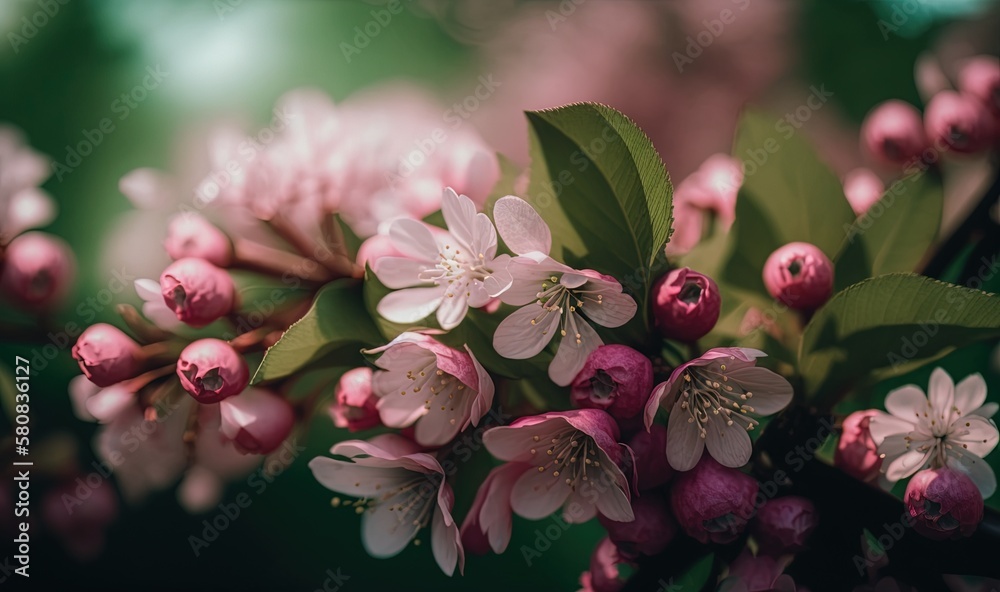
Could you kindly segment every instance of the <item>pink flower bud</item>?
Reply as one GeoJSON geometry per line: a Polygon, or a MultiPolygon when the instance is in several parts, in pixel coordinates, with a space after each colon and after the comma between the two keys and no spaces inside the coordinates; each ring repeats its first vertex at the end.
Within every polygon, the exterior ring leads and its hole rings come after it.
{"type": "Polygon", "coordinates": [[[673,469],[669,464],[665,453],[667,437],[667,431],[665,426],[661,424],[653,424],[648,432],[642,429],[627,443],[633,452],[638,482],[637,487],[639,491],[645,491],[656,488],[668,482],[673,475],[673,469]]]}
{"type": "Polygon", "coordinates": [[[195,341],[184,348],[179,357],[176,372],[184,389],[200,403],[215,403],[241,392],[249,383],[249,371],[246,360],[225,341],[210,338],[195,341]]]}
{"type": "Polygon", "coordinates": [[[69,247],[65,242],[57,237],[41,232],[28,232],[14,238],[0,256],[0,291],[18,305],[32,309],[40,309],[49,308],[59,303],[69,291],[75,275],[75,260],[69,247]]]}
{"type": "Polygon", "coordinates": [[[758,492],[757,480],[735,469],[722,466],[706,453],[693,469],[679,474],[674,480],[670,494],[671,505],[675,518],[687,534],[700,542],[729,543],[736,539],[744,529],[754,509],[754,502],[758,492]]]}
{"type": "Polygon", "coordinates": [[[669,511],[667,500],[660,495],[652,493],[648,493],[632,499],[631,504],[635,519],[630,522],[621,522],[613,521],[598,515],[599,520],[604,528],[608,531],[609,537],[615,544],[621,557],[631,560],[637,560],[641,555],[652,556],[661,553],[673,539],[677,531],[677,525],[669,511]]]}
{"type": "Polygon", "coordinates": [[[599,542],[592,553],[590,563],[590,569],[581,576],[582,592],[619,592],[623,589],[626,582],[621,576],[619,564],[629,562],[620,557],[617,547],[607,536],[599,542]]]}
{"type": "Polygon", "coordinates": [[[584,366],[573,381],[571,395],[573,404],[579,408],[590,408],[604,410],[617,419],[627,419],[638,415],[644,408],[652,389],[653,374],[651,361],[638,351],[623,345],[602,345],[590,354],[584,366]]]}
{"type": "Polygon", "coordinates": [[[910,481],[905,492],[904,501],[911,517],[915,519],[914,528],[923,535],[936,540],[955,539],[971,536],[984,516],[984,502],[980,491],[970,478],[964,474],[947,467],[919,471],[910,481]]]}
{"type": "Polygon", "coordinates": [[[771,296],[794,309],[801,310],[813,310],[824,304],[833,291],[833,265],[829,258],[818,248],[812,244],[801,242],[794,242],[785,245],[774,251],[765,262],[763,273],[763,281],[771,296]]]}
{"type": "Polygon", "coordinates": [[[218,228],[199,215],[192,213],[177,215],[171,219],[168,229],[168,234],[164,244],[166,250],[172,259],[176,260],[190,257],[203,259],[219,267],[227,267],[231,264],[233,255],[233,247],[229,238],[218,228]]]}
{"type": "Polygon", "coordinates": [[[983,55],[972,58],[960,70],[958,78],[958,87],[961,93],[971,96],[990,109],[996,116],[1000,116],[1000,61],[996,57],[983,55]]]}
{"type": "Polygon", "coordinates": [[[164,302],[176,315],[179,320],[194,327],[202,327],[231,312],[234,306],[235,292],[233,281],[225,271],[202,259],[194,258],[184,258],[176,261],[165,269],[160,278],[160,284],[164,302]]]}
{"type": "Polygon", "coordinates": [[[80,336],[72,349],[72,357],[78,361],[80,369],[89,380],[99,387],[107,387],[135,376],[140,369],[141,357],[141,347],[121,330],[109,324],[99,323],[87,328],[80,336]]]}
{"type": "Polygon", "coordinates": [[[861,129],[862,145],[867,152],[879,161],[888,164],[901,165],[919,157],[928,146],[920,113],[913,106],[898,100],[890,100],[875,107],[866,117],[861,129]]]}
{"type": "Polygon", "coordinates": [[[927,105],[924,121],[927,135],[935,146],[945,147],[959,153],[975,153],[988,148],[993,136],[993,123],[991,115],[985,106],[974,98],[951,91],[942,91],[935,95],[927,105]]]}
{"type": "Polygon", "coordinates": [[[372,428],[381,424],[377,405],[378,397],[373,394],[372,385],[373,371],[367,367],[360,367],[348,371],[340,378],[335,389],[335,401],[330,407],[329,411],[335,425],[340,428],[346,428],[353,432],[372,428]]]}
{"type": "Polygon", "coordinates": [[[844,178],[843,187],[844,193],[856,216],[862,216],[881,198],[885,191],[884,185],[879,177],[869,169],[859,168],[851,171],[844,178]]]}
{"type": "Polygon", "coordinates": [[[814,506],[808,499],[796,496],[787,496],[770,500],[759,509],[752,528],[753,533],[762,553],[774,556],[797,552],[805,548],[805,543],[818,524],[818,517],[814,506]]]}
{"type": "Polygon", "coordinates": [[[244,454],[267,454],[278,448],[290,434],[295,422],[295,413],[290,403],[285,399],[265,389],[250,388],[237,395],[227,398],[220,403],[221,421],[220,430],[224,436],[233,442],[237,450],[244,454]]]}
{"type": "Polygon", "coordinates": [[[876,410],[865,410],[855,412],[846,417],[842,426],[843,430],[837,444],[834,459],[834,464],[846,473],[862,481],[869,482],[874,482],[878,477],[882,462],[877,451],[877,447],[870,433],[869,428],[870,419],[880,413],[876,410]]]}
{"type": "Polygon", "coordinates": [[[721,305],[721,298],[718,287],[712,279],[685,267],[673,270],[654,284],[652,310],[658,327],[666,337],[688,342],[692,342],[704,336],[714,327],[719,317],[721,305]]]}

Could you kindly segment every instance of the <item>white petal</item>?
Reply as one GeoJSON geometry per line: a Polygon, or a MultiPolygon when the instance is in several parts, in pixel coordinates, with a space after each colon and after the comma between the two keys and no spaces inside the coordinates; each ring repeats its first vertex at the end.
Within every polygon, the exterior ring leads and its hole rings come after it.
{"type": "MultiPolygon", "coordinates": [[[[415,436],[418,443],[425,447],[434,448],[443,446],[452,440],[465,425],[464,411],[470,406],[468,400],[454,402],[450,405],[444,404],[439,404],[437,399],[431,398],[431,406],[416,424],[415,436]],[[441,409],[442,405],[445,409],[441,409]]],[[[464,395],[462,399],[468,399],[464,395]]]]}
{"type": "Polygon", "coordinates": [[[957,384],[955,388],[954,405],[958,410],[959,415],[966,415],[973,412],[979,408],[985,403],[987,394],[987,385],[981,374],[976,373],[967,377],[957,384]]]}
{"type": "Polygon", "coordinates": [[[791,401],[793,394],[793,390],[789,382],[781,376],[765,368],[748,365],[735,366],[728,374],[729,378],[739,384],[744,390],[752,393],[752,399],[747,402],[754,410],[754,414],[761,416],[771,415],[785,408],[791,401]]]}
{"type": "Polygon", "coordinates": [[[689,414],[680,407],[680,403],[675,403],[668,419],[666,452],[669,464],[677,471],[687,471],[693,468],[699,461],[703,453],[705,445],[705,439],[701,437],[696,423],[688,422],[689,414]]]}
{"type": "Polygon", "coordinates": [[[393,557],[402,551],[416,535],[421,526],[414,524],[413,517],[421,514],[420,508],[425,504],[434,503],[434,499],[418,499],[412,509],[406,513],[389,509],[398,504],[409,505],[417,495],[400,494],[386,500],[380,501],[374,508],[365,512],[362,519],[362,541],[365,549],[372,556],[378,558],[393,557]]]}
{"type": "Polygon", "coordinates": [[[134,285],[137,294],[143,301],[150,302],[162,302],[163,298],[160,285],[157,281],[150,279],[143,278],[135,280],[134,285]]]}
{"type": "Polygon", "coordinates": [[[86,403],[89,398],[101,390],[82,374],[76,376],[70,380],[68,387],[69,392],[74,413],[78,419],[86,421],[98,421],[87,409],[86,403]]]}
{"type": "Polygon", "coordinates": [[[568,312],[570,322],[566,326],[567,335],[562,336],[555,356],[549,366],[548,373],[551,380],[561,387],[570,384],[586,363],[590,354],[603,344],[602,340],[590,325],[581,316],[574,312],[568,312]],[[579,337],[573,334],[574,326],[579,337]]]}
{"type": "Polygon", "coordinates": [[[963,472],[975,483],[984,499],[991,497],[996,491],[996,477],[993,470],[985,460],[970,454],[960,449],[952,449],[949,453],[946,463],[952,469],[963,472]]]}
{"type": "Polygon", "coordinates": [[[394,246],[402,253],[412,254],[416,258],[434,261],[438,259],[439,255],[437,243],[426,225],[415,220],[403,218],[394,221],[390,227],[389,234],[394,246]]]}
{"type": "Polygon", "coordinates": [[[119,384],[112,386],[102,389],[88,399],[85,404],[88,412],[101,423],[108,423],[136,401],[136,394],[119,384]]]}
{"type": "Polygon", "coordinates": [[[750,437],[746,429],[734,420],[730,426],[725,420],[721,413],[717,416],[710,416],[707,427],[706,445],[712,457],[725,467],[740,468],[748,462],[752,451],[752,445],[750,437]]]}
{"type": "Polygon", "coordinates": [[[435,511],[432,520],[431,529],[432,551],[437,564],[446,575],[452,576],[459,561],[460,549],[460,538],[457,525],[453,523],[450,525],[446,524],[443,514],[439,511],[435,511]]]}
{"type": "Polygon", "coordinates": [[[441,303],[446,288],[442,286],[435,286],[427,288],[409,288],[396,291],[384,296],[377,306],[377,312],[389,321],[397,323],[413,323],[423,320],[434,312],[441,303]]]}
{"type": "Polygon", "coordinates": [[[879,445],[888,438],[895,435],[907,434],[915,429],[915,424],[907,420],[901,419],[893,415],[879,412],[880,413],[872,417],[869,422],[869,430],[875,444],[879,445]]]}
{"type": "Polygon", "coordinates": [[[430,262],[400,257],[385,256],[376,260],[373,270],[377,278],[382,284],[391,289],[407,288],[425,283],[419,277],[419,273],[434,266],[430,262]]]}
{"type": "Polygon", "coordinates": [[[991,420],[975,415],[971,415],[960,419],[952,426],[952,431],[947,439],[948,443],[966,450],[971,454],[984,458],[995,448],[998,442],[998,430],[991,420]]]}
{"type": "Polygon", "coordinates": [[[954,400],[955,385],[949,374],[942,368],[939,367],[934,369],[931,375],[928,390],[928,399],[933,410],[932,416],[946,418],[950,415],[954,400]]]}
{"type": "Polygon", "coordinates": [[[930,456],[930,450],[923,452],[917,450],[917,443],[913,443],[910,449],[891,461],[885,469],[886,478],[893,482],[911,476],[924,467],[930,456]]]}
{"type": "Polygon", "coordinates": [[[970,412],[972,414],[988,418],[991,418],[1000,408],[1000,404],[994,402],[986,403],[979,408],[970,412]]]}
{"type": "Polygon", "coordinates": [[[382,423],[389,427],[398,428],[404,428],[412,425],[427,412],[419,393],[409,392],[405,395],[401,395],[401,391],[391,392],[378,401],[377,408],[382,423]]]}
{"type": "Polygon", "coordinates": [[[520,198],[513,196],[505,196],[496,202],[493,209],[494,220],[498,231],[508,248],[516,254],[523,254],[534,251],[548,254],[551,248],[551,234],[548,226],[532,206],[520,198]]]}
{"type": "Polygon", "coordinates": [[[476,209],[475,205],[467,196],[460,196],[450,187],[444,189],[441,210],[449,232],[461,243],[463,248],[474,249],[476,209]]]}
{"type": "Polygon", "coordinates": [[[326,488],[342,494],[354,497],[373,497],[381,495],[415,478],[413,472],[395,466],[385,467],[372,467],[357,463],[325,457],[316,457],[310,461],[308,465],[317,481],[326,488]]]}
{"type": "Polygon", "coordinates": [[[466,315],[469,307],[467,292],[467,287],[465,282],[457,283],[448,286],[446,290],[443,298],[437,311],[437,320],[442,329],[448,331],[458,326],[466,315]]]}
{"type": "Polygon", "coordinates": [[[145,317],[160,328],[169,331],[175,331],[184,327],[184,323],[177,319],[176,315],[161,299],[160,301],[149,301],[142,305],[142,312],[145,317]]]}
{"type": "Polygon", "coordinates": [[[928,400],[923,391],[918,387],[914,385],[907,385],[902,387],[895,389],[886,396],[885,403],[885,407],[888,412],[897,417],[915,423],[925,412],[929,412],[929,407],[928,400]]]}
{"type": "Polygon", "coordinates": [[[544,518],[550,515],[560,508],[572,492],[570,487],[560,478],[553,476],[552,469],[539,471],[535,466],[524,473],[515,483],[511,496],[511,506],[515,513],[525,518],[536,520],[544,518]]]}
{"type": "Polygon", "coordinates": [[[13,196],[7,206],[6,219],[2,224],[4,234],[11,237],[30,229],[46,225],[54,219],[56,214],[56,207],[52,198],[42,191],[34,187],[30,187],[19,192],[13,196]]]}
{"type": "Polygon", "coordinates": [[[558,312],[545,312],[540,305],[529,304],[515,311],[501,322],[494,333],[493,344],[495,349],[501,356],[512,359],[527,359],[539,353],[551,340],[557,331],[560,317],[558,312]],[[538,323],[531,323],[537,319],[538,323]]]}
{"type": "Polygon", "coordinates": [[[605,327],[613,328],[621,326],[628,322],[635,314],[638,306],[632,297],[625,294],[606,291],[601,293],[602,299],[600,304],[589,300],[584,301],[584,305],[581,310],[585,315],[596,323],[605,327]]]}

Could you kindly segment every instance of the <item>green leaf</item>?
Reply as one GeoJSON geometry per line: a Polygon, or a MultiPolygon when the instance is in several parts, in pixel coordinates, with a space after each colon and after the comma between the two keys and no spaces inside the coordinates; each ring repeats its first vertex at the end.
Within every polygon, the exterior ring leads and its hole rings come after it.
{"type": "Polygon", "coordinates": [[[581,103],[554,109],[527,113],[531,134],[532,167],[529,188],[530,201],[552,230],[553,242],[552,255],[573,266],[585,266],[616,277],[636,298],[640,312],[631,330],[644,332],[649,325],[646,317],[648,292],[662,258],[662,251],[671,231],[672,186],[662,161],[648,138],[629,118],[610,107],[591,103],[581,103]]]}
{"type": "Polygon", "coordinates": [[[807,397],[824,404],[833,403],[829,399],[870,373],[881,370],[901,372],[912,369],[916,360],[932,361],[954,349],[978,340],[1000,336],[1000,298],[994,295],[913,274],[895,273],[866,280],[838,293],[815,314],[803,333],[799,355],[799,370],[804,380],[807,397]]]}
{"type": "MultiPolygon", "coordinates": [[[[254,375],[252,383],[286,377],[331,350],[349,345],[359,348],[378,345],[381,341],[380,334],[363,306],[360,282],[345,279],[332,282],[321,289],[308,312],[288,329],[274,345],[268,349],[254,375]]],[[[363,361],[358,353],[358,364],[363,361]]]]}
{"type": "Polygon", "coordinates": [[[678,579],[671,578],[666,589],[671,590],[680,590],[684,592],[696,592],[703,589],[706,585],[711,575],[714,559],[714,554],[708,554],[700,559],[683,574],[678,579]]]}
{"type": "Polygon", "coordinates": [[[867,278],[891,273],[915,270],[936,237],[941,220],[943,201],[943,190],[939,182],[920,173],[895,182],[867,212],[851,224],[843,226],[847,236],[835,261],[835,290],[840,290],[867,278]]]}
{"type": "Polygon", "coordinates": [[[733,245],[722,279],[736,286],[768,297],[760,275],[767,257],[776,249],[790,242],[808,242],[818,247],[832,259],[837,253],[844,239],[844,226],[853,223],[855,216],[843,193],[840,181],[818,158],[809,144],[785,120],[751,111],[744,114],[740,122],[733,153],[744,165],[745,177],[736,202],[736,221],[732,229],[733,245]]]}

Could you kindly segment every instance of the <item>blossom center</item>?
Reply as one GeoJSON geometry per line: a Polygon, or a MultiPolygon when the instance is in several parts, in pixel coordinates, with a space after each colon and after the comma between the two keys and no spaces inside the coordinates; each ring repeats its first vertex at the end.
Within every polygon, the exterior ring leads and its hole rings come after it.
{"type": "Polygon", "coordinates": [[[683,382],[679,395],[681,409],[689,415],[687,422],[697,425],[701,438],[707,438],[707,426],[709,421],[716,417],[730,426],[738,422],[748,431],[752,430],[760,423],[747,414],[756,412],[747,402],[754,396],[752,392],[743,390],[735,381],[731,383],[726,372],[726,364],[718,365],[718,371],[710,367],[689,368],[683,377],[683,382]]]}
{"type": "Polygon", "coordinates": [[[418,276],[421,281],[433,282],[434,285],[440,285],[445,281],[449,288],[446,295],[450,298],[465,290],[466,298],[471,295],[467,288],[468,283],[475,281],[481,281],[491,276],[493,272],[487,267],[485,254],[481,253],[473,255],[469,251],[464,252],[459,248],[446,244],[443,251],[439,253],[435,266],[421,271],[418,276]]]}
{"type": "MultiPolygon", "coordinates": [[[[430,411],[437,406],[442,411],[455,411],[456,396],[460,397],[466,386],[456,377],[443,371],[437,367],[436,360],[433,360],[421,368],[407,371],[406,378],[410,380],[409,389],[399,391],[400,396],[414,395],[425,398],[423,403],[425,410],[430,411]]],[[[457,422],[453,417],[449,422],[453,425],[457,422]]]]}
{"type": "Polygon", "coordinates": [[[547,489],[561,482],[575,491],[582,482],[590,481],[593,476],[604,470],[601,465],[598,446],[591,437],[578,430],[568,430],[555,435],[547,442],[542,442],[540,436],[533,436],[530,451],[538,462],[537,471],[541,473],[550,472],[553,479],[547,489]]]}
{"type": "MultiPolygon", "coordinates": [[[[571,334],[578,345],[582,344],[582,335],[578,328],[576,314],[586,304],[593,306],[603,304],[603,296],[595,291],[582,289],[586,287],[586,283],[579,288],[570,288],[560,282],[558,277],[552,276],[542,282],[540,291],[536,293],[536,304],[542,308],[542,312],[530,321],[533,326],[541,323],[551,314],[557,314],[561,316],[560,323],[560,334],[564,337],[571,334]],[[567,310],[570,314],[564,314],[567,310]]],[[[543,335],[548,333],[548,329],[543,329],[543,335]]]]}

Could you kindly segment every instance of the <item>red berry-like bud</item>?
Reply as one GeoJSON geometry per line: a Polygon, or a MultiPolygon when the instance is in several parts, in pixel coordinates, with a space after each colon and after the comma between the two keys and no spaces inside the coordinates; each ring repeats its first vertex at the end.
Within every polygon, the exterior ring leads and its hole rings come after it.
{"type": "Polygon", "coordinates": [[[869,424],[872,417],[880,413],[875,410],[864,410],[855,412],[846,417],[842,426],[843,430],[838,442],[834,458],[834,464],[843,471],[861,481],[872,482],[878,477],[882,462],[877,451],[877,447],[869,431],[869,424]]]}
{"type": "Polygon", "coordinates": [[[957,86],[961,93],[975,98],[997,116],[1000,117],[1000,61],[997,57],[984,55],[975,57],[966,62],[959,73],[957,86]]]}
{"type": "Polygon", "coordinates": [[[657,281],[653,288],[653,299],[652,310],[657,326],[666,337],[689,342],[697,340],[709,332],[715,325],[719,317],[721,306],[721,296],[717,285],[711,278],[686,268],[680,268],[672,271],[657,281]]]}
{"type": "Polygon", "coordinates": [[[754,504],[758,491],[758,484],[756,480],[736,469],[725,467],[706,454],[693,469],[679,474],[674,480],[670,494],[671,506],[675,518],[688,535],[701,542],[730,543],[742,533],[754,511],[754,504]]]}
{"type": "Polygon", "coordinates": [[[340,428],[346,428],[353,432],[371,428],[382,424],[377,408],[378,397],[374,395],[372,388],[373,371],[366,367],[360,367],[348,371],[340,378],[335,389],[335,401],[330,407],[329,411],[335,425],[340,428]]]}
{"type": "Polygon", "coordinates": [[[660,495],[651,492],[631,500],[631,505],[635,519],[630,522],[619,522],[607,519],[600,515],[599,520],[609,534],[609,538],[615,543],[621,557],[634,561],[643,555],[649,556],[656,555],[663,551],[676,535],[677,525],[670,513],[667,500],[660,495]]]}
{"type": "Polygon", "coordinates": [[[927,135],[935,146],[945,147],[959,153],[975,153],[986,149],[992,140],[994,123],[991,114],[984,105],[974,98],[951,91],[941,91],[933,97],[927,107],[924,120],[927,135]]]}
{"type": "Polygon", "coordinates": [[[225,271],[202,259],[194,258],[184,258],[174,262],[161,274],[160,284],[164,302],[176,315],[179,320],[195,327],[202,327],[231,312],[234,306],[235,292],[233,281],[225,271]]]}
{"type": "Polygon", "coordinates": [[[818,517],[814,506],[808,499],[796,496],[787,496],[768,501],[759,509],[752,527],[752,531],[762,553],[774,556],[797,552],[805,548],[805,543],[818,524],[818,517]]]}
{"type": "Polygon", "coordinates": [[[183,349],[179,357],[176,372],[184,389],[200,403],[215,403],[244,391],[249,382],[249,371],[246,360],[226,342],[218,339],[202,339],[193,342],[183,349]]]}
{"type": "Polygon", "coordinates": [[[633,452],[638,480],[637,487],[639,491],[645,491],[656,488],[668,482],[675,472],[669,464],[665,451],[666,449],[667,431],[665,426],[661,424],[653,424],[648,432],[642,429],[627,443],[633,452]]]}
{"type": "Polygon", "coordinates": [[[220,430],[224,436],[232,441],[237,449],[244,454],[267,454],[277,449],[290,434],[295,422],[295,413],[290,403],[285,399],[267,390],[255,388],[250,388],[237,395],[227,398],[220,403],[221,419],[220,430]]]}
{"type": "Polygon", "coordinates": [[[73,282],[76,269],[75,260],[69,247],[63,240],[43,232],[28,232],[15,237],[6,248],[0,261],[0,291],[18,305],[30,309],[46,309],[58,304],[68,292],[73,282]]]}
{"type": "Polygon", "coordinates": [[[818,248],[812,244],[801,242],[794,242],[783,246],[773,252],[765,262],[763,273],[763,281],[770,295],[793,309],[802,310],[813,310],[825,303],[832,293],[834,278],[833,265],[829,258],[818,248]]]}
{"type": "Polygon", "coordinates": [[[585,364],[572,383],[571,400],[576,407],[606,410],[614,418],[621,420],[637,416],[644,408],[652,389],[653,374],[651,362],[646,356],[627,346],[621,345],[602,345],[590,354],[585,364]]]}
{"type": "Polygon", "coordinates": [[[172,259],[177,260],[190,257],[203,259],[219,267],[227,267],[232,263],[233,249],[230,239],[219,229],[198,214],[186,213],[174,217],[170,222],[168,229],[168,234],[164,244],[166,250],[172,259]]]}
{"type": "Polygon", "coordinates": [[[984,502],[980,491],[970,478],[964,474],[947,467],[922,470],[911,479],[905,491],[904,501],[911,517],[915,519],[914,528],[923,535],[936,540],[953,539],[968,537],[975,531],[984,514],[984,502]]]}
{"type": "Polygon", "coordinates": [[[863,148],[878,161],[888,164],[901,165],[918,158],[928,146],[920,113],[913,106],[898,100],[890,100],[879,105],[867,115],[861,129],[861,137],[863,148]]]}
{"type": "Polygon", "coordinates": [[[79,337],[71,352],[73,357],[77,361],[82,372],[91,382],[100,387],[107,387],[135,376],[140,369],[141,347],[121,330],[109,324],[99,323],[87,328],[79,337]]]}

